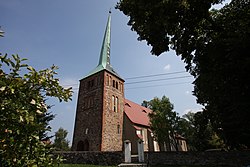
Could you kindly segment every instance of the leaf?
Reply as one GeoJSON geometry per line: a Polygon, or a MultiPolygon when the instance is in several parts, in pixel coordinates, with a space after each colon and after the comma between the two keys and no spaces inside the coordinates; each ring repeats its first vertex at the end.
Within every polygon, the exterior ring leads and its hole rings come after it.
{"type": "Polygon", "coordinates": [[[0,91],[4,91],[6,88],[6,86],[4,86],[0,88],[0,91]]]}
{"type": "Polygon", "coordinates": [[[36,110],[36,114],[37,112],[40,116],[41,115],[44,113],[39,110],[36,110]]]}
{"type": "Polygon", "coordinates": [[[27,69],[31,71],[34,71],[34,68],[30,66],[28,66],[27,69]]]}
{"type": "Polygon", "coordinates": [[[36,103],[36,102],[33,98],[30,103],[31,104],[35,105],[36,103]]]}
{"type": "Polygon", "coordinates": [[[20,116],[19,119],[20,122],[23,122],[24,120],[22,116],[20,116]]]}

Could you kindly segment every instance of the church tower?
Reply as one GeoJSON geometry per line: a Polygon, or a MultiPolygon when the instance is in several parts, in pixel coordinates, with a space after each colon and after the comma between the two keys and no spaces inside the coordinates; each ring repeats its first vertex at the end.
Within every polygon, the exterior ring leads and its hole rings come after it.
{"type": "Polygon", "coordinates": [[[122,149],[123,116],[124,108],[124,80],[115,72],[110,63],[110,44],[111,12],[109,12],[108,20],[105,32],[101,50],[99,62],[96,68],[93,70],[82,79],[80,81],[77,106],[73,139],[72,150],[77,151],[121,151],[122,149]]]}

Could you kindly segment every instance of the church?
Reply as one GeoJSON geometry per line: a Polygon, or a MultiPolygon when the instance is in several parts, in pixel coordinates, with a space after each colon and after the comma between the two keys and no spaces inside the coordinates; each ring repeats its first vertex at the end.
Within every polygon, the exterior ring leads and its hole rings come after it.
{"type": "Polygon", "coordinates": [[[159,151],[159,144],[153,139],[153,134],[150,129],[149,122],[148,113],[152,112],[151,110],[124,98],[124,84],[125,80],[113,69],[110,63],[110,48],[111,18],[111,14],[109,14],[102,45],[98,65],[83,78],[80,82],[78,97],[74,130],[72,148],[73,151],[123,151],[123,144],[125,140],[129,140],[131,143],[131,149],[132,153],[137,153],[137,143],[140,138],[143,142],[144,146],[144,151],[159,151]]]}

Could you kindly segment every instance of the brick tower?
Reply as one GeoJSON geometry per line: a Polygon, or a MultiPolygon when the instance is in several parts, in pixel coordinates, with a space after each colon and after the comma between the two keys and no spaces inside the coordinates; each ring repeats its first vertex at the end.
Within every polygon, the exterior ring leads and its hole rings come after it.
{"type": "Polygon", "coordinates": [[[72,147],[72,150],[77,151],[121,151],[122,149],[123,116],[124,108],[124,81],[114,70],[110,64],[110,32],[111,14],[109,14],[108,19],[101,50],[99,62],[96,68],[83,78],[80,82],[76,114],[74,131],[72,147]]]}

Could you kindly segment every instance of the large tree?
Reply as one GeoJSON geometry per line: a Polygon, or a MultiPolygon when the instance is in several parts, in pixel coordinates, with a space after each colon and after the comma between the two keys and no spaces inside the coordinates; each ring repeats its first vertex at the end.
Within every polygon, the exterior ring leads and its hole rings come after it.
{"type": "Polygon", "coordinates": [[[67,151],[69,150],[69,142],[66,138],[68,133],[67,130],[63,129],[64,128],[59,128],[57,132],[55,132],[55,135],[54,144],[53,144],[56,149],[56,150],[67,151]]]}
{"type": "Polygon", "coordinates": [[[250,92],[249,88],[250,82],[250,58],[248,50],[250,43],[250,0],[233,0],[222,8],[217,10],[210,8],[215,4],[221,3],[224,0],[127,0],[121,0],[117,6],[124,14],[130,17],[128,25],[132,26],[132,30],[136,31],[139,35],[138,40],[146,40],[148,44],[152,46],[152,54],[158,55],[171,49],[175,50],[177,55],[181,57],[186,64],[186,69],[195,77],[194,86],[194,93],[197,98],[198,103],[202,104],[208,112],[208,116],[214,129],[223,136],[227,143],[231,148],[250,147],[250,130],[248,124],[250,121],[250,112],[248,111],[250,107],[250,92]]]}
{"type": "Polygon", "coordinates": [[[38,71],[24,63],[23,64],[24,59],[20,59],[18,55],[13,55],[11,59],[4,55],[0,54],[0,130],[0,162],[1,166],[33,166],[31,167],[53,166],[54,160],[52,154],[53,150],[48,142],[44,140],[46,137],[46,131],[49,130],[48,123],[52,118],[50,114],[47,114],[49,106],[46,103],[47,96],[54,97],[59,99],[59,101],[68,101],[70,98],[72,93],[71,88],[66,89],[59,85],[58,79],[53,77],[56,75],[57,66],[53,66],[48,69],[38,71]]]}
{"type": "Polygon", "coordinates": [[[167,150],[171,151],[171,147],[176,148],[174,149],[178,151],[178,147],[176,138],[176,134],[178,133],[179,122],[180,118],[177,113],[173,110],[174,106],[173,105],[165,95],[161,99],[156,97],[150,101],[148,102],[148,106],[153,112],[149,114],[150,122],[150,126],[156,140],[160,143],[161,147],[166,146],[167,150]]]}

